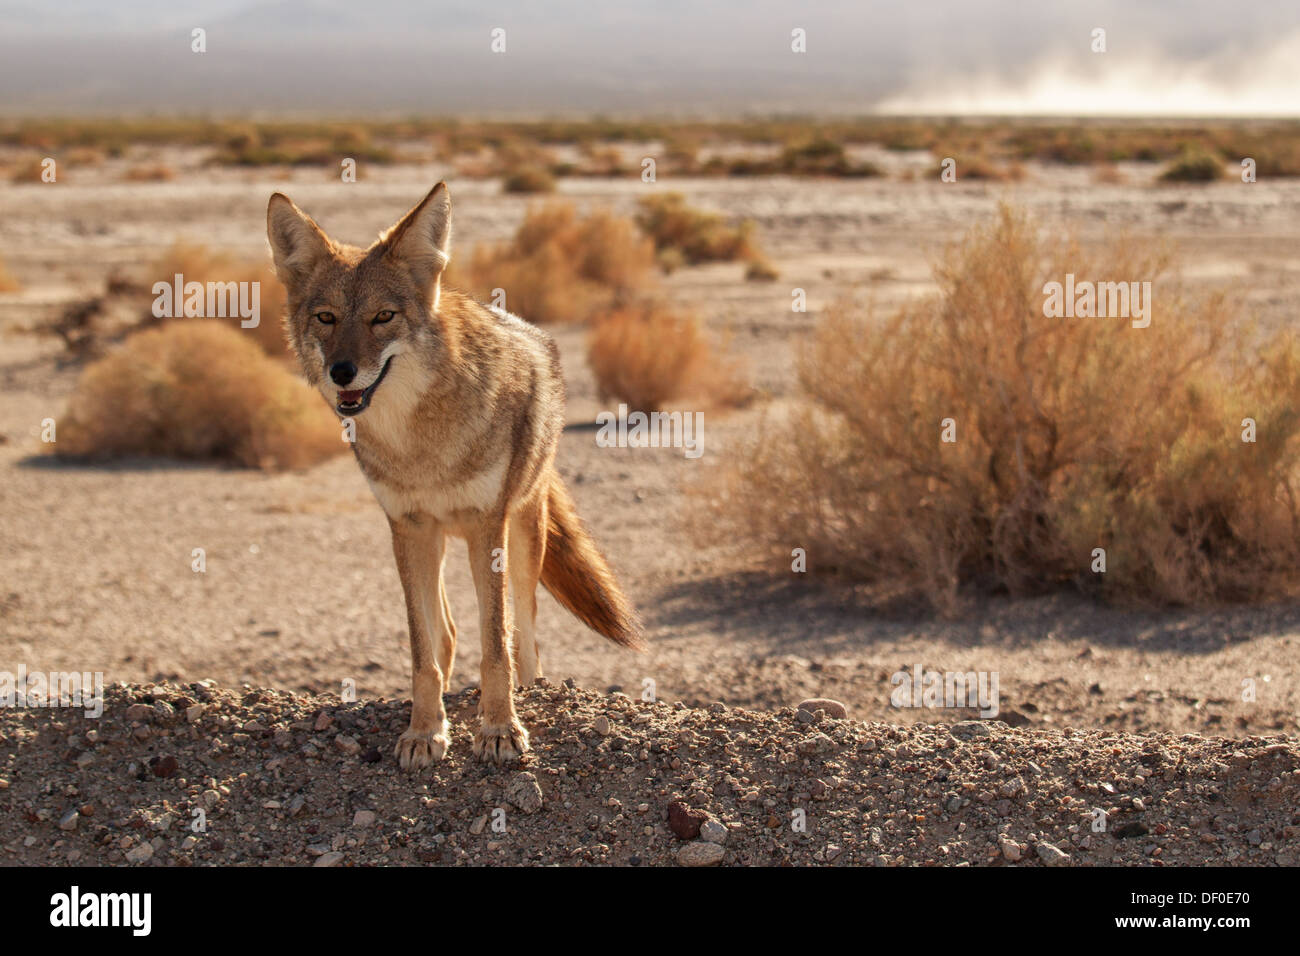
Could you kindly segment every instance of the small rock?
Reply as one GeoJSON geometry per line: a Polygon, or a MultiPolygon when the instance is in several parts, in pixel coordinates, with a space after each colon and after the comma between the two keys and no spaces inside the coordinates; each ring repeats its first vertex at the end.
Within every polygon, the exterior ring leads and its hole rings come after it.
{"type": "Polygon", "coordinates": [[[608,736],[612,730],[610,721],[606,716],[602,715],[596,718],[593,724],[593,728],[598,735],[603,736],[608,736]]]}
{"type": "Polygon", "coordinates": [[[161,778],[169,778],[175,774],[178,768],[178,762],[176,757],[170,754],[153,756],[149,760],[149,767],[155,776],[161,778]]]}
{"type": "Polygon", "coordinates": [[[206,705],[202,704],[194,704],[187,708],[185,713],[187,722],[196,723],[200,721],[206,712],[206,705]]]}
{"type": "Polygon", "coordinates": [[[1011,862],[1018,862],[1022,857],[1022,847],[1016,842],[1003,837],[999,839],[999,843],[1003,857],[1011,862]]]}
{"type": "Polygon", "coordinates": [[[1118,839],[1125,839],[1144,835],[1149,832],[1147,827],[1143,822],[1136,820],[1126,822],[1115,827],[1112,831],[1113,836],[1118,839]]]}
{"type": "Polygon", "coordinates": [[[704,810],[693,809],[679,799],[670,803],[668,807],[668,820],[670,829],[679,840],[693,840],[700,836],[702,825],[710,818],[704,810]]]}
{"type": "Polygon", "coordinates": [[[350,756],[358,754],[361,749],[359,742],[353,737],[343,734],[339,734],[334,739],[334,746],[342,753],[350,756]]]}
{"type": "Polygon", "coordinates": [[[314,731],[319,732],[326,730],[333,724],[334,720],[332,716],[326,712],[322,710],[316,717],[313,727],[314,731]]]}
{"type": "Polygon", "coordinates": [[[367,828],[371,826],[376,822],[377,816],[375,812],[371,810],[357,810],[354,815],[352,826],[358,828],[367,828]]]}
{"type": "Polygon", "coordinates": [[[722,846],[715,843],[705,842],[692,842],[683,846],[677,851],[676,858],[678,863],[685,867],[699,867],[714,866],[720,863],[725,855],[725,851],[722,846]]]}
{"type": "Polygon", "coordinates": [[[154,710],[150,705],[142,704],[134,704],[127,708],[125,715],[126,720],[133,722],[146,720],[155,714],[154,710]]]}
{"type": "Polygon", "coordinates": [[[801,701],[798,705],[798,710],[814,713],[818,710],[824,711],[829,718],[844,719],[848,716],[846,705],[839,701],[827,698],[811,698],[801,701]]]}
{"type": "Polygon", "coordinates": [[[66,831],[76,830],[80,815],[76,809],[70,809],[61,817],[58,824],[58,829],[66,831]]]}
{"type": "Polygon", "coordinates": [[[1048,866],[1056,866],[1068,864],[1072,860],[1070,856],[1051,843],[1042,842],[1037,845],[1036,852],[1040,859],[1048,866]]]}
{"type": "Polygon", "coordinates": [[[725,844],[728,836],[728,828],[718,821],[711,818],[705,820],[699,827],[699,837],[707,842],[721,845],[725,844]]]}
{"type": "Polygon", "coordinates": [[[343,853],[336,851],[332,851],[323,854],[317,858],[313,864],[313,867],[335,867],[343,861],[344,857],[343,853]]]}
{"type": "Polygon", "coordinates": [[[126,859],[132,863],[141,863],[150,860],[154,854],[154,849],[151,843],[144,842],[130,850],[126,854],[126,859]]]}
{"type": "Polygon", "coordinates": [[[958,722],[952,726],[951,733],[960,739],[970,739],[990,736],[991,732],[987,724],[980,721],[969,720],[958,722]]]}
{"type": "Polygon", "coordinates": [[[505,797],[512,804],[526,814],[533,814],[543,807],[543,795],[535,775],[529,772],[522,772],[515,775],[505,791],[505,797]]]}
{"type": "Polygon", "coordinates": [[[803,754],[820,754],[832,751],[835,747],[834,741],[824,733],[816,733],[797,742],[796,749],[803,754]]]}

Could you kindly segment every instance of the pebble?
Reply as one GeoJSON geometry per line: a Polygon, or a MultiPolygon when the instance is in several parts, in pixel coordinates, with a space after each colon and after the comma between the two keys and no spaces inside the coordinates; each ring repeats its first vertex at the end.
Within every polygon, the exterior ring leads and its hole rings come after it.
{"type": "Polygon", "coordinates": [[[699,827],[699,837],[707,842],[722,845],[726,843],[729,831],[722,823],[711,818],[705,820],[699,827]]]}
{"type": "Polygon", "coordinates": [[[707,842],[692,842],[684,845],[676,852],[676,860],[683,867],[702,867],[719,865],[725,854],[724,848],[719,844],[707,842]]]}
{"type": "Polygon", "coordinates": [[[175,774],[178,769],[178,762],[176,756],[169,754],[151,757],[149,761],[149,766],[154,775],[159,778],[169,778],[175,774]]]}
{"type": "Polygon", "coordinates": [[[796,748],[801,754],[820,754],[827,753],[835,749],[834,741],[824,733],[818,733],[802,739],[797,743],[796,748]]]}
{"type": "Polygon", "coordinates": [[[677,838],[681,840],[693,840],[700,836],[702,826],[709,818],[708,814],[702,810],[692,808],[682,801],[676,800],[670,803],[668,807],[668,819],[669,827],[677,838]]]}
{"type": "Polygon", "coordinates": [[[526,814],[532,814],[543,808],[543,795],[539,784],[535,775],[530,772],[519,772],[511,781],[505,791],[505,797],[513,805],[526,814]]]}
{"type": "Polygon", "coordinates": [[[150,860],[154,854],[154,848],[149,842],[144,842],[125,853],[128,862],[135,863],[141,863],[150,860]]]}
{"type": "Polygon", "coordinates": [[[971,739],[979,737],[987,737],[991,735],[990,729],[985,722],[971,720],[958,722],[952,726],[951,733],[960,739],[971,739]]]}
{"type": "Polygon", "coordinates": [[[1048,866],[1056,866],[1068,864],[1071,860],[1070,856],[1051,843],[1040,842],[1036,848],[1037,856],[1048,866]]]}
{"type": "Polygon", "coordinates": [[[612,730],[610,721],[606,716],[600,715],[595,720],[593,724],[593,728],[598,735],[603,736],[608,736],[612,730]]]}
{"type": "Polygon", "coordinates": [[[71,831],[76,829],[80,818],[80,813],[75,809],[70,809],[59,819],[58,828],[65,831],[71,831]]]}
{"type": "Polygon", "coordinates": [[[360,753],[361,748],[359,742],[353,737],[343,734],[339,734],[334,739],[334,745],[340,752],[350,756],[360,753]]]}
{"type": "Polygon", "coordinates": [[[357,810],[354,815],[352,826],[356,828],[367,828],[371,826],[376,822],[377,816],[375,812],[371,810],[357,810]]]}
{"type": "Polygon", "coordinates": [[[845,719],[849,715],[845,703],[829,698],[810,698],[802,701],[798,704],[798,710],[813,713],[819,710],[824,711],[827,716],[836,719],[845,719]]]}
{"type": "Polygon", "coordinates": [[[313,864],[313,867],[334,867],[340,864],[344,858],[344,853],[336,851],[331,851],[323,854],[317,858],[313,864]]]}

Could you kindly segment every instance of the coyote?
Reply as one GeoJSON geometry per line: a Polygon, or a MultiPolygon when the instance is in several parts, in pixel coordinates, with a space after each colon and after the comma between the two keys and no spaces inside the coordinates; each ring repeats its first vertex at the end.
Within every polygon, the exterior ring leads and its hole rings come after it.
{"type": "Polygon", "coordinates": [[[621,646],[642,649],[641,624],[582,522],[553,462],[564,421],[565,392],[557,347],[546,333],[521,319],[440,285],[449,257],[451,207],[446,183],[438,183],[424,199],[366,250],[333,241],[284,194],[274,193],[268,205],[268,235],[277,275],[287,290],[286,332],[307,377],[341,417],[354,419],[354,454],[389,522],[397,570],[405,593],[413,673],[412,720],[394,748],[403,769],[415,770],[444,757],[450,743],[442,694],[449,689],[457,637],[442,578],[447,533],[466,539],[479,609],[482,653],[479,709],[481,724],[472,749],[481,760],[512,762],[529,749],[528,734],[515,714],[513,686],[531,684],[541,673],[535,626],[537,582],[582,622],[621,646]],[[507,604],[507,574],[515,621],[507,604]]]}

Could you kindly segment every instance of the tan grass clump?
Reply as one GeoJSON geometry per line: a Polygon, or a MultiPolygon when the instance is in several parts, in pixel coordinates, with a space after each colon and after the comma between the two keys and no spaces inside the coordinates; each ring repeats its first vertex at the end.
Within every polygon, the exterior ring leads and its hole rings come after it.
{"type": "Polygon", "coordinates": [[[262,469],[290,469],[310,466],[347,450],[339,425],[318,394],[250,340],[223,323],[209,320],[182,320],[131,335],[120,347],[84,369],[63,419],[58,422],[54,451],[58,456],[97,459],[142,456],[221,461],[262,469]]]}
{"type": "Polygon", "coordinates": [[[681,193],[666,193],[641,200],[637,223],[653,240],[657,251],[677,250],[688,264],[695,265],[703,262],[749,260],[757,258],[761,255],[753,237],[753,223],[747,220],[733,227],[719,214],[697,209],[688,205],[681,193]]]}
{"type": "Polygon", "coordinates": [[[269,355],[288,359],[291,355],[284,332],[283,319],[287,304],[287,295],[269,263],[241,260],[199,245],[177,241],[147,268],[145,287],[151,290],[155,282],[174,283],[174,275],[181,274],[185,282],[199,282],[205,286],[209,282],[259,282],[259,323],[256,327],[242,328],[240,316],[227,317],[207,316],[232,325],[240,334],[253,340],[269,355]]]}
{"type": "Polygon", "coordinates": [[[447,283],[464,287],[478,298],[492,300],[494,289],[504,289],[507,309],[535,323],[581,322],[622,301],[645,286],[652,278],[655,260],[652,243],[639,234],[633,223],[601,209],[580,218],[571,203],[548,203],[530,208],[515,237],[508,242],[475,247],[465,268],[454,264],[447,283]]]}
{"type": "Polygon", "coordinates": [[[4,260],[0,260],[0,292],[8,292],[20,290],[21,286],[17,279],[9,273],[3,261],[4,260]]]}
{"type": "Polygon", "coordinates": [[[715,348],[695,317],[675,313],[656,303],[642,303],[616,309],[596,322],[588,341],[588,362],[595,376],[600,399],[627,403],[630,410],[647,412],[663,410],[674,401],[688,399],[715,406],[741,404],[749,393],[735,365],[717,356],[715,348]]]}
{"type": "Polygon", "coordinates": [[[169,182],[175,180],[177,175],[175,169],[165,163],[134,165],[127,169],[123,176],[125,182],[169,182]]]}
{"type": "Polygon", "coordinates": [[[1048,245],[1018,216],[1004,208],[995,222],[974,232],[935,267],[939,295],[883,322],[841,308],[821,322],[799,361],[802,402],[790,415],[767,426],[712,499],[714,515],[739,540],[788,559],[792,548],[806,547],[810,566],[876,585],[883,595],[919,597],[939,609],[953,608],[963,587],[1028,595],[1071,585],[1118,600],[1192,605],[1288,594],[1300,578],[1300,347],[1283,336],[1242,348],[1242,327],[1223,294],[1192,303],[1166,278],[1166,260],[1142,246],[1117,241],[1087,252],[1071,244],[1048,245]],[[1095,281],[1152,281],[1155,304],[1151,326],[1137,329],[1125,318],[1051,318],[1044,316],[1044,283],[1069,273],[1095,281]],[[1256,422],[1257,442],[1242,441],[1246,418],[1256,422]],[[1106,573],[1093,571],[1096,548],[1105,548],[1106,573]],[[946,419],[955,423],[955,443],[940,440],[946,419]]]}

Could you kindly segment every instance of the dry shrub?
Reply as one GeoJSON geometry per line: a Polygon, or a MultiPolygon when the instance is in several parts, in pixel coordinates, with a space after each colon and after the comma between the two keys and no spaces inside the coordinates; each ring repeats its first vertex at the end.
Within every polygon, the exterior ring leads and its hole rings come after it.
{"type": "Polygon", "coordinates": [[[1115,599],[1187,605],[1270,597],[1291,591],[1300,573],[1300,521],[1295,494],[1300,454],[1300,347],[1283,335],[1256,348],[1241,347],[1241,325],[1222,293],[1194,303],[1160,278],[1168,266],[1160,255],[1122,241],[1085,252],[1070,243],[1044,244],[1023,220],[1004,207],[994,224],[976,230],[935,268],[940,294],[882,323],[840,309],[821,322],[799,362],[802,402],[743,453],[711,503],[724,528],[789,560],[791,547],[804,547],[815,566],[877,585],[882,595],[919,597],[944,610],[955,606],[961,586],[1021,595],[1074,585],[1115,599]],[[1043,284],[1070,273],[1095,281],[1152,280],[1155,305],[1151,326],[1140,330],[1123,318],[1047,318],[1043,284]],[[1242,442],[1243,418],[1257,421],[1258,443],[1242,442]],[[1106,549],[1106,574],[1092,573],[1093,548],[1106,549]],[[941,442],[941,421],[956,420],[956,443],[941,442]]]}
{"type": "Polygon", "coordinates": [[[1127,181],[1125,175],[1117,165],[1109,163],[1100,165],[1095,169],[1092,178],[1093,182],[1100,185],[1118,185],[1123,184],[1127,181]]]}
{"type": "Polygon", "coordinates": [[[267,357],[257,345],[225,324],[209,320],[184,320],[134,334],[119,347],[84,369],[59,427],[54,450],[60,456],[99,459],[133,456],[158,456],[182,459],[228,461],[247,467],[283,469],[307,467],[347,450],[338,424],[318,394],[279,363],[267,357]]]}
{"type": "Polygon", "coordinates": [[[745,273],[746,281],[774,281],[779,278],[780,272],[771,261],[764,256],[758,256],[750,260],[745,273]]]}
{"type": "Polygon", "coordinates": [[[1163,182],[1188,182],[1192,183],[1213,182],[1224,177],[1224,162],[1217,156],[1207,151],[1192,149],[1184,152],[1177,158],[1161,173],[1159,180],[1163,182]]]}
{"type": "Polygon", "coordinates": [[[458,266],[447,279],[450,285],[462,285],[479,298],[490,299],[494,288],[505,290],[507,308],[532,322],[545,323],[589,320],[596,312],[623,301],[651,280],[655,261],[653,247],[629,221],[599,209],[581,219],[571,203],[550,203],[530,208],[515,237],[507,243],[476,246],[463,273],[458,266]]]}
{"type": "Polygon", "coordinates": [[[555,191],[556,183],[554,176],[544,167],[536,165],[522,165],[509,170],[504,176],[502,182],[503,192],[513,194],[549,193],[555,191]]]}
{"type": "Polygon", "coordinates": [[[692,399],[714,405],[733,405],[742,403],[748,393],[734,364],[717,359],[714,348],[695,317],[676,314],[653,302],[618,308],[595,323],[588,345],[588,362],[595,376],[601,401],[613,400],[626,403],[630,409],[648,412],[662,410],[673,400],[692,399]]]}
{"type": "MultiPolygon", "coordinates": [[[[37,156],[26,158],[9,168],[8,173],[11,182],[15,184],[36,183],[44,183],[43,176],[45,169],[42,157],[37,156]]],[[[56,171],[59,181],[66,181],[64,164],[56,161],[56,171]]]]}
{"type": "Polygon", "coordinates": [[[719,214],[692,208],[681,193],[666,193],[641,200],[637,222],[652,239],[657,251],[678,250],[688,264],[694,265],[702,262],[748,260],[758,258],[761,254],[753,238],[753,223],[747,220],[733,227],[719,214]]]}
{"type": "MultiPolygon", "coordinates": [[[[259,282],[259,324],[251,328],[242,328],[240,316],[222,318],[207,316],[231,324],[244,336],[251,338],[269,355],[280,358],[289,358],[291,354],[284,333],[283,320],[288,298],[269,263],[238,260],[228,255],[214,252],[200,245],[177,242],[169,248],[147,269],[145,287],[151,290],[155,282],[173,283],[175,275],[181,274],[185,283],[193,281],[205,284],[211,282],[259,282]]],[[[150,291],[151,308],[153,295],[150,291]]]]}
{"type": "Polygon", "coordinates": [[[130,167],[123,175],[124,182],[168,182],[176,179],[176,171],[170,166],[162,163],[149,165],[138,165],[130,167]]]}
{"type": "Polygon", "coordinates": [[[0,292],[8,292],[20,290],[21,286],[17,279],[10,274],[5,266],[3,260],[0,260],[0,292]]]}

